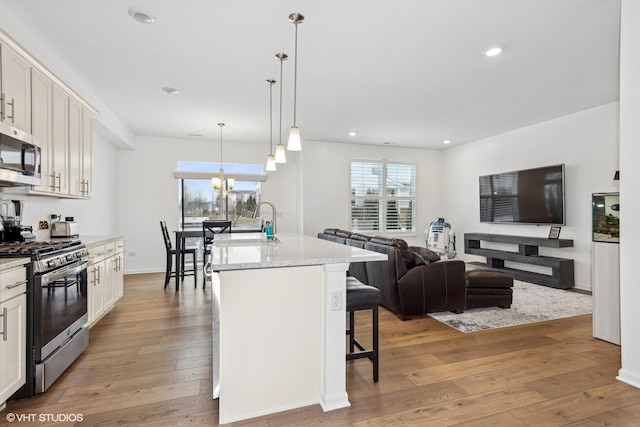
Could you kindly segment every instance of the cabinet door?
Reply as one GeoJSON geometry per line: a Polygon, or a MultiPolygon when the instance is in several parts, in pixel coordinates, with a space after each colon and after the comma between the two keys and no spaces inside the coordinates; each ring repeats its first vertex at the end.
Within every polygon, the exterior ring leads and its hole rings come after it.
{"type": "Polygon", "coordinates": [[[68,96],[59,86],[54,85],[52,89],[52,163],[53,167],[51,172],[53,176],[54,187],[53,192],[58,193],[68,193],[68,176],[67,174],[68,166],[68,96]]]}
{"type": "Polygon", "coordinates": [[[123,295],[124,291],[124,286],[123,263],[123,254],[116,255],[117,261],[117,267],[114,280],[116,296],[116,301],[120,299],[123,295]]]}
{"type": "Polygon", "coordinates": [[[31,68],[28,62],[10,49],[5,46],[0,46],[0,53],[1,91],[3,98],[3,110],[2,121],[31,134],[31,68]]]}
{"type": "Polygon", "coordinates": [[[5,401],[26,382],[26,295],[24,293],[0,303],[0,324],[0,364],[0,404],[5,401]],[[6,330],[2,329],[6,325],[6,330]]]}
{"type": "Polygon", "coordinates": [[[90,266],[88,270],[88,280],[89,284],[88,288],[89,310],[89,323],[92,324],[103,315],[105,310],[104,287],[104,261],[100,261],[90,266]]]}
{"type": "Polygon", "coordinates": [[[83,196],[91,196],[93,184],[92,180],[93,164],[92,137],[93,136],[92,125],[93,115],[85,109],[83,112],[83,122],[82,126],[83,130],[82,145],[82,166],[83,196]]]}
{"type": "Polygon", "coordinates": [[[33,188],[38,191],[51,192],[53,189],[53,179],[50,174],[52,170],[52,151],[51,147],[52,117],[51,111],[52,105],[52,82],[40,72],[32,70],[32,134],[41,148],[41,169],[42,185],[33,188]]]}
{"type": "Polygon", "coordinates": [[[82,128],[83,120],[83,110],[81,105],[71,97],[68,101],[69,112],[68,118],[69,122],[68,133],[69,155],[69,194],[77,196],[82,196],[84,186],[82,181],[81,166],[83,161],[82,150],[82,140],[83,132],[82,128]]]}
{"type": "Polygon", "coordinates": [[[105,302],[105,310],[108,310],[112,308],[115,302],[115,285],[114,281],[115,275],[115,267],[116,263],[115,256],[111,256],[105,260],[104,288],[105,302]]]}

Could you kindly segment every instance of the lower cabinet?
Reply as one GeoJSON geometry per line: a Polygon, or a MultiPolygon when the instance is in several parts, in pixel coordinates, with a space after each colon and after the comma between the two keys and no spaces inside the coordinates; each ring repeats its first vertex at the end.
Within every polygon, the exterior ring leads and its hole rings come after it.
{"type": "Polygon", "coordinates": [[[123,296],[123,243],[122,239],[91,247],[90,249],[92,261],[88,268],[88,276],[89,324],[92,325],[115,306],[116,301],[123,296]]]}
{"type": "Polygon", "coordinates": [[[26,314],[27,309],[26,294],[26,267],[20,267],[0,272],[0,386],[0,408],[8,398],[26,383],[26,314]]]}

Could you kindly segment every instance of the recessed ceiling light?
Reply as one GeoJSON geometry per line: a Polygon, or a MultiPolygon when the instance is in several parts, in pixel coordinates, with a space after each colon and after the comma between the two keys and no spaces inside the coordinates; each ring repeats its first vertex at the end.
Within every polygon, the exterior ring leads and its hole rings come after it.
{"type": "Polygon", "coordinates": [[[163,91],[168,94],[172,95],[176,95],[179,94],[179,90],[175,89],[176,88],[167,87],[163,87],[162,90],[163,91]]]}
{"type": "Polygon", "coordinates": [[[350,136],[355,136],[358,134],[354,131],[352,131],[347,134],[350,136]]]}
{"type": "Polygon", "coordinates": [[[446,144],[450,144],[451,142],[451,140],[444,140],[443,143],[446,144]]]}
{"type": "Polygon", "coordinates": [[[144,24],[151,24],[155,22],[155,17],[152,15],[146,12],[141,11],[133,8],[130,8],[128,11],[129,15],[136,21],[139,23],[144,24]]]}
{"type": "Polygon", "coordinates": [[[392,143],[390,142],[386,141],[382,144],[386,145],[390,145],[392,143]]]}
{"type": "Polygon", "coordinates": [[[188,136],[195,137],[202,137],[203,135],[201,134],[189,133],[188,136]]]}
{"type": "Polygon", "coordinates": [[[490,57],[496,56],[502,53],[503,52],[503,48],[501,47],[493,47],[488,49],[483,52],[484,55],[490,57]]]}

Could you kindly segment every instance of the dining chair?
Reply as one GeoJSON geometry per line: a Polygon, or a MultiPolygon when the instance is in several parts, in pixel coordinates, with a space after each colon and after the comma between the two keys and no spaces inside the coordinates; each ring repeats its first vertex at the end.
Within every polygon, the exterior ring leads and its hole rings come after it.
{"type": "MultiPolygon", "coordinates": [[[[211,252],[211,246],[213,243],[215,234],[226,233],[232,233],[232,222],[228,220],[205,220],[202,222],[203,236],[203,263],[206,268],[208,254],[209,255],[211,252]]],[[[206,284],[206,278],[203,273],[203,289],[206,284]]]]}
{"type": "Polygon", "coordinates": [[[183,247],[180,252],[181,265],[173,272],[173,260],[177,254],[177,250],[173,248],[165,220],[160,221],[166,252],[166,267],[164,288],[166,289],[171,277],[176,278],[176,290],[179,290],[179,280],[184,280],[185,275],[194,275],[194,283],[197,287],[197,252],[198,248],[193,246],[189,247],[183,247]],[[193,258],[193,268],[186,270],[185,267],[185,255],[189,254],[191,254],[193,258]]]}

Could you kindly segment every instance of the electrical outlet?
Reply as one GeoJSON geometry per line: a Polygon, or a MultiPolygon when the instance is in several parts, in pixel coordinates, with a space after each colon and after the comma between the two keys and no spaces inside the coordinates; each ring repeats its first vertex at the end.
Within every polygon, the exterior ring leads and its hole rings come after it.
{"type": "Polygon", "coordinates": [[[333,311],[337,311],[342,309],[342,293],[340,292],[333,292],[331,296],[331,310],[333,311]]]}

